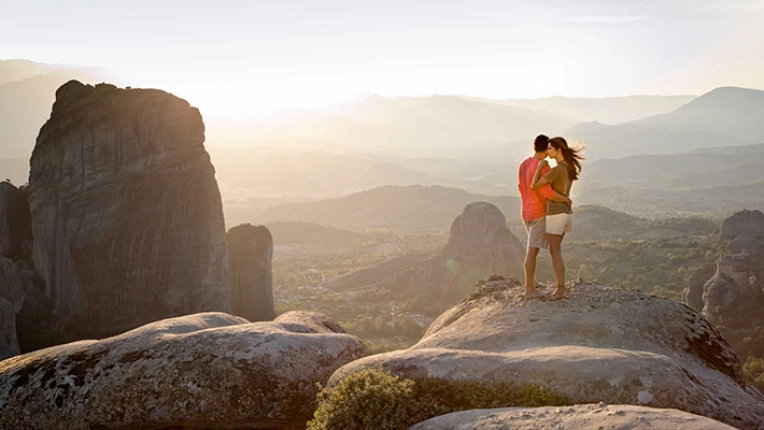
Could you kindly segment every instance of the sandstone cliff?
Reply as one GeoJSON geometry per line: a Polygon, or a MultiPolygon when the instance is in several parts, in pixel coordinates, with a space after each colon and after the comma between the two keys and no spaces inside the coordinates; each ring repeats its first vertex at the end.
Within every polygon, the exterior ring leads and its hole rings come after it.
{"type": "Polygon", "coordinates": [[[711,418],[741,429],[758,429],[764,420],[764,396],[744,384],[738,357],[714,327],[699,314],[678,303],[619,287],[606,287],[580,282],[569,284],[568,298],[557,302],[521,299],[522,287],[506,281],[503,285],[492,283],[445,312],[433,323],[420,341],[409,349],[370,356],[343,366],[330,379],[329,386],[335,386],[350,373],[367,368],[381,368],[407,378],[434,377],[449,381],[477,381],[541,386],[576,403],[628,404],[656,408],[671,408],[711,418]]]}
{"type": "Polygon", "coordinates": [[[466,206],[462,214],[456,217],[452,224],[448,242],[438,254],[402,273],[389,282],[390,288],[406,293],[413,291],[433,297],[445,306],[449,306],[470,293],[476,280],[495,274],[510,276],[521,276],[524,256],[524,250],[520,242],[506,227],[506,219],[499,209],[491,203],[483,202],[475,202],[466,206]]]}
{"type": "Polygon", "coordinates": [[[272,320],[275,316],[273,293],[273,284],[271,266],[273,251],[273,240],[269,230],[264,226],[253,226],[248,223],[231,228],[226,234],[226,242],[228,251],[229,265],[231,280],[231,301],[233,313],[250,321],[257,321],[272,320]]]}
{"type": "Polygon", "coordinates": [[[119,89],[111,85],[86,86],[71,80],[58,89],[50,118],[41,129],[30,163],[29,202],[34,240],[33,258],[36,270],[45,282],[44,297],[50,301],[52,326],[60,330],[52,335],[55,342],[113,335],[162,318],[207,311],[230,311],[230,295],[222,204],[209,157],[203,146],[204,127],[200,113],[185,101],[163,91],[143,89],[119,89]]]}

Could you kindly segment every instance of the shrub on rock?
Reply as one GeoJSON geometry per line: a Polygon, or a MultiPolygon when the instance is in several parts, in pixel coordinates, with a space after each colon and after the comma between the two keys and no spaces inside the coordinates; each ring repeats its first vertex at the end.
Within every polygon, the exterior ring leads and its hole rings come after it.
{"type": "Polygon", "coordinates": [[[409,379],[396,376],[385,370],[368,368],[347,376],[338,384],[322,391],[319,395],[319,406],[314,415],[314,419],[308,423],[308,430],[320,430],[341,429],[346,430],[365,429],[390,430],[405,429],[414,424],[436,416],[458,411],[480,408],[493,408],[515,406],[565,405],[570,403],[565,397],[554,394],[542,387],[532,385],[514,386],[506,383],[490,384],[477,381],[450,382],[436,378],[419,378],[409,379]]]}

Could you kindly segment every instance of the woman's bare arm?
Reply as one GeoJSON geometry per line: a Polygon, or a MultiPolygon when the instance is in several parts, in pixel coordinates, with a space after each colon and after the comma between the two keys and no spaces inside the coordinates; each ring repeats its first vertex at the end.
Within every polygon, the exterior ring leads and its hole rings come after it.
{"type": "Polygon", "coordinates": [[[541,160],[538,165],[531,185],[531,189],[536,189],[548,184],[548,181],[542,177],[540,178],[541,171],[543,167],[548,166],[548,162],[545,160],[541,160]]]}

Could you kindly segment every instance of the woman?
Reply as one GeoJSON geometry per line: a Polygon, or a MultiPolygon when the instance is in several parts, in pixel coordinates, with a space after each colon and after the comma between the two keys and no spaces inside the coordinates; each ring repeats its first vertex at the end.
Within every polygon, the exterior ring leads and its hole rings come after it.
{"type": "MultiPolygon", "coordinates": [[[[542,177],[539,176],[543,166],[548,165],[547,160],[542,160],[538,165],[531,188],[536,189],[550,183],[553,190],[564,196],[569,197],[572,182],[580,178],[581,166],[580,161],[584,159],[581,154],[583,147],[570,148],[564,138],[560,137],[549,139],[548,156],[556,160],[558,164],[542,177]]],[[[547,300],[555,301],[565,297],[565,267],[561,252],[561,243],[565,233],[572,230],[572,208],[565,203],[547,200],[546,231],[556,284],[556,289],[546,296],[547,300]]]]}

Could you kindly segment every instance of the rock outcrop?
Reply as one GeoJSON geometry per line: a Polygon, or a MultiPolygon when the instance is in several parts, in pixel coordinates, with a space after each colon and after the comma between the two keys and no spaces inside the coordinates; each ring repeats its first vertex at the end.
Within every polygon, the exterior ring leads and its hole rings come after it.
{"type": "Polygon", "coordinates": [[[204,125],[199,111],[183,100],[160,90],[138,89],[119,89],[111,85],[87,86],[71,80],[58,89],[50,118],[41,129],[30,163],[29,202],[34,240],[33,256],[35,269],[45,282],[45,297],[50,301],[52,326],[61,330],[51,335],[55,342],[110,336],[159,319],[207,311],[230,312],[230,294],[222,203],[210,159],[204,147],[204,125]]]}
{"type": "Polygon", "coordinates": [[[317,384],[324,384],[335,369],[344,364],[368,354],[366,346],[356,338],[345,333],[335,321],[325,315],[306,312],[291,312],[283,315],[271,322],[249,323],[241,318],[219,313],[205,313],[159,321],[117,336],[99,341],[82,341],[37,351],[0,362],[0,420],[5,428],[48,429],[136,428],[254,428],[285,429],[301,428],[311,416],[316,404],[317,384]]]}
{"type": "Polygon", "coordinates": [[[234,315],[240,316],[250,321],[267,321],[275,318],[275,312],[273,296],[273,284],[271,267],[273,250],[273,241],[270,231],[264,226],[253,226],[248,223],[231,228],[226,234],[226,242],[228,250],[231,292],[231,302],[234,315]]]}
{"type": "Polygon", "coordinates": [[[603,402],[662,408],[671,408],[711,418],[741,429],[758,429],[764,420],[764,396],[744,385],[740,363],[735,353],[714,327],[699,314],[678,303],[619,287],[605,287],[582,282],[570,283],[567,299],[555,302],[521,300],[522,288],[509,282],[505,287],[497,286],[487,287],[443,313],[429,328],[420,342],[406,350],[390,352],[361,359],[339,368],[328,384],[333,386],[349,373],[366,368],[381,368],[406,378],[435,377],[450,381],[476,381],[539,385],[578,404],[603,402]]]}
{"type": "Polygon", "coordinates": [[[472,410],[439,416],[412,426],[409,430],[452,430],[456,429],[485,430],[535,430],[556,428],[584,430],[616,429],[672,429],[695,430],[733,430],[735,428],[712,419],[672,409],[658,409],[645,407],[624,405],[608,405],[601,403],[596,405],[580,405],[568,407],[516,408],[472,410]]]}
{"type": "Polygon", "coordinates": [[[684,303],[696,310],[702,310],[703,315],[713,322],[718,314],[731,305],[748,301],[757,301],[764,295],[755,274],[751,269],[752,258],[747,254],[720,256],[717,260],[715,272],[706,275],[706,281],[702,283],[702,288],[699,288],[704,275],[710,271],[702,269],[691,275],[688,286],[683,292],[682,298],[684,303]]]}
{"type": "Polygon", "coordinates": [[[764,235],[764,213],[758,210],[745,210],[738,212],[723,220],[719,239],[723,241],[735,239],[737,237],[751,237],[764,235]]]}
{"type": "Polygon", "coordinates": [[[713,272],[707,268],[700,268],[692,272],[689,278],[687,286],[684,289],[682,293],[682,302],[698,312],[701,312],[704,306],[703,296],[704,292],[704,286],[713,272]]]}
{"type": "Polygon", "coordinates": [[[437,255],[404,272],[389,282],[390,287],[403,292],[415,291],[419,294],[429,295],[447,307],[470,294],[476,280],[494,274],[513,276],[521,275],[524,256],[524,250],[521,243],[506,227],[506,219],[499,209],[491,203],[483,202],[475,202],[466,206],[462,214],[456,217],[451,226],[449,241],[437,255]]]}

